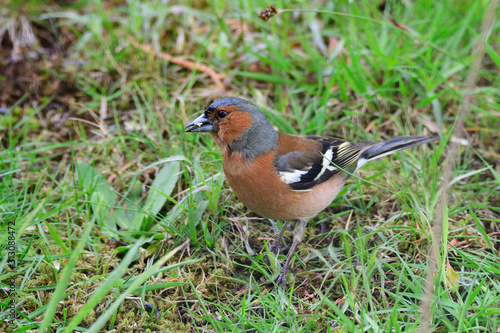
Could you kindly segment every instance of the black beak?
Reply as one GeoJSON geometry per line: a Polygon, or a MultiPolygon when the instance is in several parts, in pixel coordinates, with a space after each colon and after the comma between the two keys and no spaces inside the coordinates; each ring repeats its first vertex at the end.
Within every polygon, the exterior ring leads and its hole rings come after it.
{"type": "Polygon", "coordinates": [[[187,132],[205,132],[214,131],[214,128],[211,121],[203,114],[185,126],[186,133],[187,132]]]}

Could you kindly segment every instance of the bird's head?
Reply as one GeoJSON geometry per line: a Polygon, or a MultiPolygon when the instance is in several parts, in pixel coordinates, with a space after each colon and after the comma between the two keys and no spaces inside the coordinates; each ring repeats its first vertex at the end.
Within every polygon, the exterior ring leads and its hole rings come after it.
{"type": "Polygon", "coordinates": [[[210,132],[224,153],[228,149],[231,151],[242,153],[252,157],[261,155],[275,148],[278,138],[278,134],[262,111],[255,105],[245,100],[237,98],[225,98],[214,102],[207,107],[203,114],[185,126],[186,132],[210,132]]]}

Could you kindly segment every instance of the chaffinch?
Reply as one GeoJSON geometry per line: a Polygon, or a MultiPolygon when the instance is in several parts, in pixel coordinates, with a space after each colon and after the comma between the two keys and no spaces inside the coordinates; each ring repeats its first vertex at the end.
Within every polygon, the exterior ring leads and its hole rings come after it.
{"type": "Polygon", "coordinates": [[[292,135],[276,131],[262,111],[256,106],[245,100],[237,98],[224,98],[209,105],[201,116],[186,125],[185,130],[189,132],[209,132],[222,151],[225,176],[233,191],[246,207],[263,217],[284,221],[283,227],[270,248],[271,252],[276,255],[279,251],[279,243],[288,222],[295,219],[296,223],[293,233],[293,242],[283,267],[276,279],[277,285],[284,286],[293,256],[298,245],[302,240],[308,221],[328,206],[341,190],[349,176],[367,162],[403,149],[437,140],[437,136],[402,136],[383,142],[368,142],[354,143],[333,137],[292,135]]]}

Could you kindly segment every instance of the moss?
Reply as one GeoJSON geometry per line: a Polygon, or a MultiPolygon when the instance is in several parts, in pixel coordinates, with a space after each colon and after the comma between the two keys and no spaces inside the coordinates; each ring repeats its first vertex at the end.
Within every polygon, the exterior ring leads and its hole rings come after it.
{"type": "Polygon", "coordinates": [[[134,332],[132,331],[151,332],[157,331],[164,332],[190,332],[191,328],[190,325],[181,322],[175,314],[175,309],[169,309],[166,313],[159,308],[158,309],[162,316],[160,319],[156,319],[150,316],[150,314],[145,311],[141,310],[139,302],[126,301],[118,313],[115,328],[119,332],[134,332]]]}
{"type": "Polygon", "coordinates": [[[34,117],[30,119],[28,125],[29,130],[36,131],[40,129],[41,125],[40,121],[34,117]]]}
{"type": "Polygon", "coordinates": [[[0,119],[1,119],[1,124],[0,122],[1,129],[5,129],[16,124],[19,120],[19,118],[15,116],[7,114],[7,115],[2,116],[0,119]]]}

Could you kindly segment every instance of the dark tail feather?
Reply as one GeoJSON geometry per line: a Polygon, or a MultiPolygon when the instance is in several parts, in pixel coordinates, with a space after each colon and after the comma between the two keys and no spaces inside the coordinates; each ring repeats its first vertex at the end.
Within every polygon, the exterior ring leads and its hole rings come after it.
{"type": "Polygon", "coordinates": [[[387,141],[379,143],[371,147],[366,150],[360,155],[360,159],[366,159],[365,163],[376,158],[388,155],[401,150],[411,147],[435,141],[441,138],[437,136],[402,136],[400,137],[396,137],[387,141]]]}

